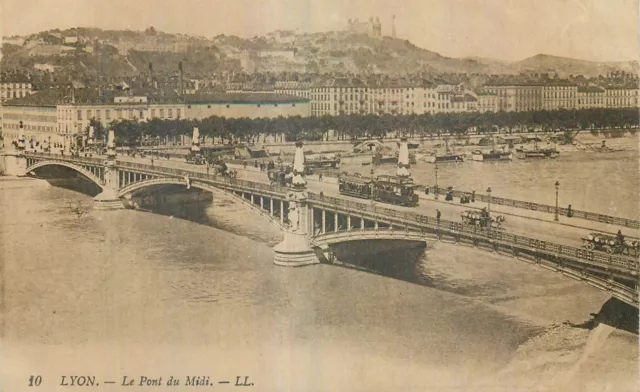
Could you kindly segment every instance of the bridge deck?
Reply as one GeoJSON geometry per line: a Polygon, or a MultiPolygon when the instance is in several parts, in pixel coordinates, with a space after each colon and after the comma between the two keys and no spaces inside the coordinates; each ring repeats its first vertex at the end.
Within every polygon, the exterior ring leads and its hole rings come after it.
{"type": "MultiPolygon", "coordinates": [[[[637,305],[637,293],[628,286],[615,282],[612,278],[621,279],[637,287],[639,266],[637,258],[588,251],[580,248],[580,239],[588,229],[559,225],[545,220],[535,220],[519,217],[510,217],[505,230],[485,230],[460,222],[460,210],[469,207],[424,200],[418,208],[408,208],[356,199],[340,195],[335,184],[310,181],[308,185],[310,202],[314,207],[375,221],[392,224],[400,229],[390,236],[399,236],[403,229],[421,233],[404,235],[418,238],[428,232],[446,236],[459,243],[470,242],[475,246],[509,252],[513,255],[528,256],[537,262],[542,258],[557,270],[588,277],[601,286],[606,285],[613,293],[615,288],[625,291],[624,295],[633,297],[633,303],[637,305]],[[443,218],[439,224],[434,217],[436,208],[443,212],[443,218]],[[318,196],[321,190],[325,196],[318,196]]],[[[166,160],[155,160],[153,167],[148,159],[119,157],[117,163],[119,169],[183,179],[186,174],[191,178],[216,187],[233,191],[243,191],[284,199],[289,188],[273,187],[267,183],[267,175],[263,172],[244,172],[244,178],[258,181],[225,178],[206,173],[206,167],[166,160]]],[[[104,165],[104,158],[66,157],[48,157],[87,165],[104,165]]],[[[325,235],[325,243],[333,236],[337,239],[343,233],[325,235]]],[[[47,154],[38,154],[29,158],[47,159],[47,154]]],[[[363,238],[373,234],[359,233],[363,238]]],[[[359,234],[345,234],[353,236],[359,234]]],[[[314,241],[323,241],[319,238],[314,241]]]]}

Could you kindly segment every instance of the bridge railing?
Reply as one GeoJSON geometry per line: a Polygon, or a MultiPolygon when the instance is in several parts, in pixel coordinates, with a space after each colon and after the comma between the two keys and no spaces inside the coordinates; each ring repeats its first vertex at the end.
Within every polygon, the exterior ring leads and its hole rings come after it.
{"type": "Polygon", "coordinates": [[[104,166],[105,159],[101,158],[86,157],[65,155],[58,155],[50,153],[34,152],[25,153],[25,157],[39,159],[44,159],[61,161],[73,163],[81,163],[95,165],[104,166]]]}
{"type": "Polygon", "coordinates": [[[204,180],[215,183],[232,185],[237,187],[244,188],[248,191],[255,190],[265,190],[283,195],[288,191],[288,188],[281,187],[273,185],[226,177],[214,174],[210,174],[179,169],[128,162],[121,162],[119,161],[117,166],[159,174],[169,175],[181,178],[187,176],[191,179],[197,179],[204,180]]]}
{"type": "Polygon", "coordinates": [[[559,255],[569,256],[583,260],[606,265],[631,272],[637,274],[640,269],[638,260],[625,257],[590,251],[586,249],[557,244],[533,238],[513,234],[498,230],[489,230],[458,222],[442,220],[438,223],[437,219],[432,217],[407,211],[401,211],[369,204],[309,193],[308,198],[312,201],[327,205],[336,209],[345,208],[360,212],[365,212],[381,218],[383,221],[388,218],[402,224],[417,224],[417,226],[427,226],[434,230],[442,230],[455,233],[468,233],[476,236],[511,244],[518,246],[531,248],[559,255]]]}
{"type": "MultiPolygon", "coordinates": [[[[581,219],[603,223],[616,225],[636,229],[640,228],[640,221],[636,220],[579,210],[571,208],[571,217],[581,219]]],[[[534,211],[549,213],[555,213],[556,209],[555,206],[506,198],[491,196],[491,204],[500,205],[534,211]]],[[[474,197],[477,202],[489,202],[489,196],[485,194],[478,194],[476,193],[474,197]]],[[[469,195],[473,192],[454,190],[452,195],[458,198],[464,195],[469,195]]],[[[562,216],[568,216],[569,211],[568,208],[558,207],[558,214],[562,216]]],[[[440,192],[443,192],[443,188],[439,188],[440,192]]]]}
{"type": "MultiPolygon", "coordinates": [[[[636,220],[574,209],[572,207],[571,212],[571,217],[603,223],[617,225],[623,227],[638,229],[640,228],[640,221],[636,220]]],[[[549,213],[555,213],[556,209],[555,206],[545,204],[492,196],[490,204],[500,205],[534,211],[549,213]]],[[[488,202],[489,198],[488,194],[483,194],[475,193],[475,200],[481,202],[488,202]]],[[[453,190],[453,196],[459,198],[464,195],[471,195],[472,191],[457,190],[453,190]]],[[[569,212],[568,208],[558,207],[558,215],[567,216],[569,212]]],[[[441,194],[445,192],[445,188],[441,187],[436,187],[441,194]]],[[[419,186],[418,189],[424,192],[425,186],[419,186]]]]}
{"type": "Polygon", "coordinates": [[[357,239],[361,238],[366,239],[374,237],[398,239],[421,240],[435,240],[438,238],[425,232],[421,232],[400,230],[395,230],[391,228],[372,228],[353,228],[349,230],[330,231],[323,234],[314,235],[311,241],[317,244],[331,242],[331,240],[348,238],[357,239]]]}

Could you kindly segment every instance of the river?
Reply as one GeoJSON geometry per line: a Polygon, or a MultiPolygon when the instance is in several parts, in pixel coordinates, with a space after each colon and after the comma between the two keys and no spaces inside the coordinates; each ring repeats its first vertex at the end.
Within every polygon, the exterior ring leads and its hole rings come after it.
{"type": "MultiPolygon", "coordinates": [[[[444,244],[432,244],[423,254],[402,253],[352,261],[352,266],[319,265],[301,268],[281,268],[272,264],[274,246],[281,235],[267,222],[239,203],[217,198],[188,221],[173,216],[128,210],[107,212],[89,211],[81,216],[70,212],[68,202],[91,206],[91,197],[66,189],[51,186],[40,180],[19,180],[4,178],[0,180],[0,250],[3,281],[2,323],[3,327],[1,379],[23,386],[29,374],[41,374],[48,391],[58,389],[60,375],[92,374],[101,379],[118,379],[123,375],[173,376],[206,375],[222,380],[248,375],[258,391],[388,391],[415,389],[430,391],[473,390],[483,381],[485,390],[508,390],[503,381],[490,381],[504,370],[517,366],[519,378],[538,370],[514,365],[524,345],[560,322],[583,323],[609,298],[606,294],[581,283],[513,259],[444,244]]],[[[622,335],[617,354],[629,357],[622,368],[634,370],[638,350],[627,342],[635,337],[622,335]]],[[[565,342],[567,352],[581,351],[582,338],[565,342]]],[[[611,374],[591,372],[595,382],[611,374]]]]}
{"type": "MultiPolygon", "coordinates": [[[[452,186],[456,189],[486,193],[487,188],[491,187],[493,196],[529,201],[551,205],[555,205],[555,181],[559,182],[559,206],[566,207],[571,204],[572,208],[621,217],[640,217],[640,166],[639,139],[635,137],[608,140],[610,147],[624,149],[623,151],[607,153],[581,152],[562,152],[557,159],[515,159],[509,162],[478,162],[448,163],[438,164],[438,185],[442,188],[452,186]]],[[[435,185],[435,168],[433,164],[419,162],[411,167],[411,173],[417,183],[427,185],[435,185]]],[[[356,163],[350,163],[348,158],[347,163],[342,165],[341,170],[351,172],[358,171],[366,176],[370,175],[371,166],[362,166],[360,160],[356,163]]],[[[395,165],[374,166],[374,175],[395,172],[395,165]]]]}

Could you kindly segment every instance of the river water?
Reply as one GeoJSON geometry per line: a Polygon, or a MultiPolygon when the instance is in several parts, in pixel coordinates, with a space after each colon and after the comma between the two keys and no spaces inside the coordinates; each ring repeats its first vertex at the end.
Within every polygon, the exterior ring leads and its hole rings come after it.
{"type": "MultiPolygon", "coordinates": [[[[515,159],[509,162],[482,162],[444,163],[438,165],[438,185],[442,188],[452,186],[456,189],[486,193],[487,188],[491,186],[493,196],[529,201],[551,205],[555,205],[555,181],[559,182],[559,206],[566,207],[571,204],[572,208],[621,217],[640,217],[640,167],[639,138],[633,137],[609,140],[607,144],[613,148],[620,148],[624,151],[605,153],[583,152],[562,152],[557,159],[515,159]]],[[[433,164],[419,162],[411,167],[411,173],[417,183],[427,185],[435,185],[435,168],[433,164]]],[[[359,171],[366,176],[370,175],[370,166],[362,166],[361,162],[342,164],[341,170],[350,172],[359,171]]],[[[384,165],[375,167],[374,175],[395,172],[395,165],[384,165]]]]}
{"type": "MultiPolygon", "coordinates": [[[[60,375],[95,375],[100,379],[120,379],[122,375],[155,377],[208,375],[217,380],[235,380],[235,376],[248,376],[259,391],[315,391],[476,390],[473,385],[498,373],[518,355],[518,347],[550,326],[565,321],[581,323],[597,312],[609,296],[588,286],[513,259],[444,244],[433,244],[423,253],[401,253],[352,262],[353,266],[320,265],[301,268],[274,267],[272,246],[281,240],[279,232],[240,203],[217,198],[209,205],[179,210],[193,220],[132,210],[107,212],[89,211],[81,216],[70,212],[68,203],[91,206],[91,197],[36,180],[0,179],[0,253],[3,279],[2,348],[6,360],[0,365],[6,382],[23,387],[29,374],[41,374],[48,390],[58,390],[60,375]]],[[[485,390],[514,390],[495,384],[489,383],[485,390]]]]}

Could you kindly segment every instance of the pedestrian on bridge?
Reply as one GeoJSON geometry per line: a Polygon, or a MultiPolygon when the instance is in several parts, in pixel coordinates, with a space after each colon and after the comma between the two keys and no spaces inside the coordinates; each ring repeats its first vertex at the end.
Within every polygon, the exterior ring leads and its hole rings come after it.
{"type": "Polygon", "coordinates": [[[440,225],[441,215],[441,213],[439,209],[438,209],[436,213],[436,218],[438,226],[440,225]]]}

